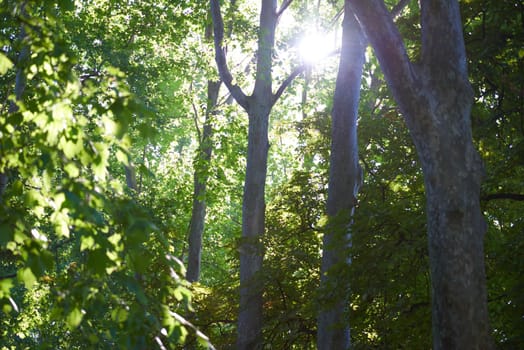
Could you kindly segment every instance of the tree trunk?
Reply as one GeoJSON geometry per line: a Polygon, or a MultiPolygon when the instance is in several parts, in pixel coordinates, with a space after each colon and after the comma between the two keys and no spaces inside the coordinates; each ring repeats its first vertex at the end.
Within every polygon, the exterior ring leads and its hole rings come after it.
{"type": "Polygon", "coordinates": [[[188,258],[188,266],[186,274],[186,279],[191,282],[199,281],[200,276],[202,241],[205,223],[206,211],[206,191],[212,152],[212,116],[217,103],[220,85],[220,82],[208,81],[207,92],[207,105],[206,109],[202,135],[200,142],[194,173],[194,185],[192,214],[190,224],[188,243],[189,247],[188,258]]]}
{"type": "Polygon", "coordinates": [[[256,58],[256,72],[253,92],[250,96],[246,96],[240,87],[236,85],[228,68],[224,49],[222,46],[224,27],[218,0],[210,0],[210,7],[213,23],[215,46],[215,57],[220,76],[222,80],[238,104],[247,112],[249,117],[248,148],[242,212],[242,237],[239,248],[240,254],[240,297],[238,327],[237,349],[242,350],[262,349],[263,343],[262,335],[263,281],[259,275],[262,267],[263,255],[263,245],[261,241],[261,237],[265,229],[265,183],[267,170],[268,142],[268,123],[270,111],[278,98],[298,73],[291,74],[282,84],[274,95],[272,91],[272,62],[276,27],[278,18],[289,4],[289,2],[283,2],[282,7],[277,10],[277,0],[262,0],[261,5],[256,58]]]}
{"type": "Polygon", "coordinates": [[[268,140],[268,129],[269,109],[258,106],[259,110],[252,110],[249,116],[248,151],[242,210],[243,214],[242,221],[242,237],[240,245],[240,300],[238,326],[238,339],[237,348],[248,350],[262,348],[262,303],[263,282],[259,275],[262,266],[263,252],[261,237],[265,229],[265,184],[267,168],[267,158],[269,145],[268,140]]]}
{"type": "MultiPolygon", "coordinates": [[[[17,61],[17,71],[15,79],[15,85],[14,90],[15,100],[20,101],[25,90],[27,81],[26,76],[24,70],[24,66],[29,58],[30,50],[28,45],[23,45],[18,56],[17,61]]],[[[0,173],[0,203],[1,203],[3,195],[7,187],[9,180],[7,169],[3,169],[0,173]]],[[[13,113],[17,112],[19,108],[15,101],[11,100],[8,109],[8,113],[13,113]]],[[[21,43],[26,39],[27,35],[24,25],[20,26],[19,40],[21,43]]],[[[21,7],[21,11],[22,15],[26,16],[27,15],[25,7],[25,3],[21,7]]]]}
{"type": "Polygon", "coordinates": [[[482,163],[472,141],[470,114],[472,103],[472,90],[467,78],[466,57],[458,2],[446,0],[421,0],[422,56],[421,64],[415,65],[409,60],[399,33],[382,0],[351,0],[351,5],[376,53],[389,86],[404,116],[417,150],[423,169],[427,202],[428,238],[432,293],[433,349],[489,349],[493,348],[488,321],[486,283],[484,265],[483,239],[486,229],[479,204],[482,163]]]}
{"type": "Polygon", "coordinates": [[[265,185],[269,144],[268,139],[269,115],[274,102],[274,97],[272,91],[272,58],[277,20],[276,0],[263,0],[260,15],[260,25],[258,37],[258,45],[255,82],[253,93],[247,105],[249,120],[247,161],[242,210],[242,238],[240,246],[240,300],[239,309],[237,349],[242,350],[262,349],[263,344],[262,334],[263,282],[259,275],[262,267],[263,255],[263,248],[261,237],[265,229],[265,185]]]}
{"type": "Polygon", "coordinates": [[[327,205],[329,221],[323,240],[323,250],[320,287],[321,299],[318,321],[317,348],[321,350],[340,349],[348,349],[350,345],[350,333],[348,312],[349,296],[349,282],[346,270],[350,262],[348,253],[351,237],[349,231],[358,191],[362,177],[358,159],[357,128],[357,119],[365,46],[360,27],[353,14],[348,8],[346,0],[346,8],[343,26],[341,56],[333,102],[332,119],[332,138],[327,205]]]}
{"type": "Polygon", "coordinates": [[[131,162],[127,165],[124,165],[125,176],[126,180],[126,184],[128,188],[136,192],[138,192],[137,182],[136,175],[136,171],[134,166],[131,162]]]}
{"type": "MultiPolygon", "coordinates": [[[[454,134],[445,128],[425,134],[418,134],[413,138],[435,137],[435,146],[431,153],[419,145],[419,153],[424,171],[427,205],[429,252],[432,288],[433,349],[489,349],[491,345],[488,317],[483,242],[486,226],[482,217],[479,201],[480,187],[481,161],[471,141],[471,137],[454,134]]],[[[456,110],[449,110],[446,115],[467,120],[470,113],[463,112],[461,116],[456,110]]]]}

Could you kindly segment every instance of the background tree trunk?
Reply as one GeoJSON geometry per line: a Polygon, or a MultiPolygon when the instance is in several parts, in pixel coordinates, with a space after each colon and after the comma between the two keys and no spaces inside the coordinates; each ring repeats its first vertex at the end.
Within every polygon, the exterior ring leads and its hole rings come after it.
{"type": "Polygon", "coordinates": [[[353,14],[349,9],[346,2],[343,26],[341,56],[333,102],[332,121],[332,138],[327,205],[327,212],[330,221],[323,239],[323,250],[320,287],[321,299],[318,321],[317,348],[321,350],[338,349],[348,349],[350,345],[350,333],[348,312],[349,296],[349,281],[347,268],[349,264],[348,249],[351,240],[350,225],[362,176],[358,161],[357,120],[365,46],[360,27],[353,14]]]}
{"type": "Polygon", "coordinates": [[[138,190],[136,175],[136,170],[133,164],[130,162],[129,164],[124,166],[125,177],[126,179],[126,184],[128,188],[134,190],[136,193],[138,190]]]}
{"type": "Polygon", "coordinates": [[[399,33],[382,0],[351,0],[351,5],[375,50],[389,86],[405,118],[423,168],[427,201],[428,238],[432,291],[433,349],[492,349],[492,343],[488,321],[483,241],[486,228],[479,204],[482,163],[472,141],[470,114],[472,103],[472,92],[467,76],[466,57],[458,2],[446,0],[421,0],[422,60],[420,65],[411,64],[399,33]]]}
{"type": "MultiPolygon", "coordinates": [[[[16,102],[17,101],[21,100],[23,94],[26,87],[26,76],[24,71],[24,67],[25,63],[29,57],[30,50],[28,45],[23,45],[18,56],[17,61],[17,71],[15,81],[14,94],[16,102]]],[[[9,177],[7,173],[8,169],[4,169],[0,174],[0,203],[9,181],[9,177]]],[[[14,113],[18,111],[18,107],[15,101],[11,100],[9,104],[8,113],[14,113]]],[[[18,36],[21,43],[24,41],[27,36],[26,31],[23,25],[20,26],[20,31],[18,36]]],[[[25,4],[21,7],[21,14],[25,16],[26,15],[25,4]]]]}
{"type": "Polygon", "coordinates": [[[207,105],[205,115],[205,119],[194,171],[194,186],[192,214],[190,224],[188,242],[189,247],[188,256],[188,266],[186,274],[186,279],[191,282],[199,281],[200,276],[202,241],[205,223],[206,211],[206,198],[205,200],[212,150],[212,116],[216,107],[221,82],[208,81],[207,92],[207,105]]]}

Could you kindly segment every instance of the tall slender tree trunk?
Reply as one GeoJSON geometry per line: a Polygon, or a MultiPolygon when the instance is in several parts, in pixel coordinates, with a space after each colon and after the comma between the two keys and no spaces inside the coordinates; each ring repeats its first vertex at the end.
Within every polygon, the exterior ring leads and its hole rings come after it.
{"type": "MultiPolygon", "coordinates": [[[[22,44],[22,47],[18,56],[17,61],[17,71],[15,79],[15,84],[14,91],[15,101],[11,101],[8,109],[8,113],[14,113],[18,111],[18,107],[16,101],[20,101],[25,90],[27,81],[26,76],[24,70],[24,66],[29,57],[30,50],[28,45],[22,44]]],[[[9,178],[7,173],[7,169],[3,169],[0,173],[0,202],[9,182],[9,178]]],[[[27,35],[24,25],[20,25],[19,39],[21,43],[26,39],[27,35]]],[[[21,15],[25,16],[27,15],[25,7],[27,5],[24,3],[21,8],[21,15]]]]}
{"type": "Polygon", "coordinates": [[[277,20],[276,0],[262,0],[258,44],[256,78],[253,93],[249,100],[247,108],[249,119],[247,162],[242,211],[242,238],[240,246],[240,295],[237,348],[241,350],[261,349],[263,344],[262,329],[263,282],[259,275],[262,267],[263,255],[263,249],[261,238],[265,230],[265,184],[267,171],[269,115],[274,102],[274,97],[272,91],[272,58],[277,20]]]}
{"type": "Polygon", "coordinates": [[[349,0],[376,53],[389,86],[404,116],[415,145],[423,170],[427,203],[428,240],[432,291],[432,311],[433,349],[491,349],[493,345],[488,322],[487,299],[483,243],[486,227],[480,208],[480,185],[483,172],[481,160],[473,144],[470,119],[473,96],[467,74],[467,63],[458,1],[442,0],[421,0],[422,55],[420,64],[413,64],[409,59],[397,29],[382,0],[349,0]]]}
{"type": "Polygon", "coordinates": [[[222,46],[224,27],[218,0],[210,0],[210,6],[213,23],[215,46],[215,56],[220,77],[236,101],[247,113],[249,117],[248,144],[247,160],[242,212],[242,236],[239,247],[240,257],[240,302],[239,307],[237,349],[242,350],[251,350],[263,348],[262,330],[263,322],[263,280],[259,276],[262,266],[264,249],[261,239],[265,229],[265,184],[267,171],[269,115],[273,106],[285,89],[299,73],[293,73],[284,81],[274,95],[272,91],[272,72],[273,52],[275,41],[275,34],[278,18],[289,5],[290,1],[283,1],[279,10],[276,0],[261,0],[261,5],[256,57],[256,69],[254,89],[251,95],[247,96],[238,85],[234,83],[233,78],[227,66],[225,52],[222,46]]]}
{"type": "Polygon", "coordinates": [[[207,90],[207,104],[205,114],[205,118],[198,153],[196,158],[194,174],[194,185],[192,214],[190,224],[188,242],[189,247],[188,256],[188,266],[186,274],[186,279],[192,283],[200,279],[202,240],[205,225],[206,209],[206,198],[208,177],[213,146],[212,143],[212,117],[217,104],[218,96],[221,83],[214,81],[208,81],[207,90]]]}
{"type": "Polygon", "coordinates": [[[332,115],[332,137],[327,205],[327,212],[329,219],[327,230],[324,236],[320,286],[321,300],[318,321],[317,348],[321,350],[340,349],[348,349],[350,345],[350,333],[348,312],[349,296],[349,282],[347,268],[350,262],[348,251],[351,239],[350,226],[358,192],[362,177],[358,161],[357,120],[365,46],[364,39],[357,21],[346,2],[343,26],[341,56],[334,97],[332,115]]]}

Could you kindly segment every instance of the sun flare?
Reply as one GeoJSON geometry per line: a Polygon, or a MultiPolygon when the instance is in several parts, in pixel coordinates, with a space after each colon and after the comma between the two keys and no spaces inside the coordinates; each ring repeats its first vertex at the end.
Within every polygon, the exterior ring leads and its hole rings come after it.
{"type": "Polygon", "coordinates": [[[300,40],[298,48],[300,57],[305,63],[309,64],[313,64],[318,62],[329,55],[334,49],[334,41],[332,35],[326,33],[314,32],[304,35],[300,40]]]}

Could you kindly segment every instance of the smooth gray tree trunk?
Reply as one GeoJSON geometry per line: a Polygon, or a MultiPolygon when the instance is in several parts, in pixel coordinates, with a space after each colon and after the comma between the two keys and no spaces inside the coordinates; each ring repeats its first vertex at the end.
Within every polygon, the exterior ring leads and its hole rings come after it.
{"type": "Polygon", "coordinates": [[[348,8],[346,0],[340,61],[333,102],[332,119],[332,137],[327,205],[328,225],[323,240],[323,249],[320,287],[321,299],[318,317],[317,347],[319,350],[346,349],[350,348],[350,333],[348,309],[349,305],[349,287],[348,268],[350,261],[348,250],[351,241],[350,226],[358,192],[362,178],[361,169],[358,161],[357,120],[364,55],[366,46],[360,27],[353,14],[348,8]]]}
{"type": "Polygon", "coordinates": [[[188,238],[188,258],[186,278],[189,282],[194,282],[200,279],[201,262],[202,240],[205,225],[207,184],[209,176],[209,171],[212,152],[213,148],[212,141],[212,117],[217,104],[218,96],[221,83],[213,81],[208,81],[207,92],[207,104],[205,114],[205,118],[198,152],[195,164],[194,177],[193,205],[188,238]]]}
{"type": "Polygon", "coordinates": [[[423,170],[427,203],[428,240],[432,291],[432,328],[434,349],[492,349],[493,345],[488,321],[486,285],[483,243],[486,227],[479,204],[481,178],[483,174],[482,162],[473,144],[470,117],[473,96],[467,74],[466,56],[458,0],[421,0],[422,57],[420,63],[412,63],[408,57],[400,35],[382,0],[350,0],[351,6],[375,51],[389,86],[404,116],[416,148],[423,170]]]}

